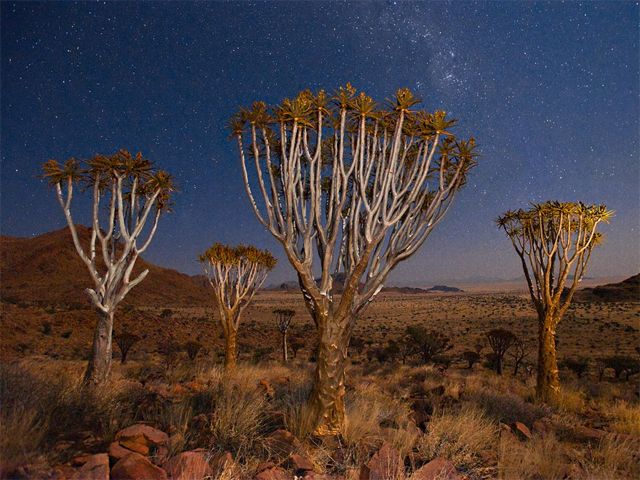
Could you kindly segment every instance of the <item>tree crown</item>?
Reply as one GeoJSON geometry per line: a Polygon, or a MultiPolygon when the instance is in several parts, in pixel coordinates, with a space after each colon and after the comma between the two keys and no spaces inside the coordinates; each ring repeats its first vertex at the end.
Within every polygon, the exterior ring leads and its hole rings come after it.
{"type": "Polygon", "coordinates": [[[213,265],[221,265],[231,267],[246,263],[255,265],[270,270],[275,267],[277,260],[268,250],[261,250],[254,246],[240,245],[234,247],[225,245],[220,243],[215,243],[198,258],[203,263],[207,262],[213,265]]]}

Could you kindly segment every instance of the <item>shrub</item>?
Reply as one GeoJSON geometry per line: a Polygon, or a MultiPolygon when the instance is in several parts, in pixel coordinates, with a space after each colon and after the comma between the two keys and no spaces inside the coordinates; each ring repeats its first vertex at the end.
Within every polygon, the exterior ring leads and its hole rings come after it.
{"type": "Polygon", "coordinates": [[[560,363],[560,366],[569,370],[576,374],[577,378],[581,378],[584,373],[588,370],[589,364],[589,359],[582,357],[576,358],[568,358],[564,360],[560,363]]]}
{"type": "Polygon", "coordinates": [[[635,358],[629,356],[615,355],[603,359],[604,367],[613,369],[615,374],[615,379],[620,379],[623,373],[625,376],[625,380],[628,380],[630,375],[640,372],[640,362],[635,358]]]}
{"type": "Polygon", "coordinates": [[[466,361],[468,365],[468,369],[472,369],[474,365],[480,361],[480,355],[477,351],[467,350],[462,355],[463,360],[466,361]]]}
{"type": "Polygon", "coordinates": [[[115,344],[117,344],[121,352],[121,362],[122,364],[126,363],[126,360],[129,352],[133,345],[141,340],[140,336],[127,332],[120,333],[122,334],[114,333],[115,344]]]}
{"type": "Polygon", "coordinates": [[[196,357],[203,347],[198,341],[190,340],[185,343],[183,348],[186,351],[189,358],[192,362],[195,361],[196,357]]]}
{"type": "Polygon", "coordinates": [[[440,332],[433,330],[427,331],[423,326],[409,326],[406,331],[408,340],[413,343],[416,349],[421,355],[424,363],[428,363],[432,361],[433,357],[441,354],[452,348],[448,337],[440,332]]]}

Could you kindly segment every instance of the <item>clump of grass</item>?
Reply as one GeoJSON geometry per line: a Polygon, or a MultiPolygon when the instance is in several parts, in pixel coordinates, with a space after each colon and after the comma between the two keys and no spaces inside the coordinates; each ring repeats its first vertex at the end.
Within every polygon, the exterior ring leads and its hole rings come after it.
{"type": "Polygon", "coordinates": [[[536,437],[524,443],[500,441],[500,455],[498,467],[500,479],[536,480],[540,479],[551,480],[559,480],[565,478],[568,465],[562,444],[551,433],[542,437],[536,437]]]}
{"type": "Polygon", "coordinates": [[[265,433],[266,418],[264,414],[266,403],[264,397],[256,388],[246,389],[241,385],[227,384],[220,386],[215,396],[213,410],[210,421],[210,428],[212,448],[222,451],[231,451],[235,458],[247,455],[259,448],[265,433]]]}
{"type": "Polygon", "coordinates": [[[417,450],[419,457],[426,462],[436,457],[443,457],[449,459],[460,469],[472,475],[484,465],[482,453],[491,450],[496,451],[498,444],[498,431],[497,424],[489,419],[483,412],[474,407],[466,406],[456,412],[444,412],[434,415],[428,424],[427,433],[418,440],[417,450]]]}
{"type": "Polygon", "coordinates": [[[565,385],[560,389],[560,393],[554,405],[556,408],[565,413],[569,413],[580,414],[584,412],[587,406],[586,398],[585,394],[582,390],[574,388],[570,386],[565,385]]]}
{"type": "Polygon", "coordinates": [[[640,442],[637,440],[623,439],[612,436],[607,436],[594,448],[588,450],[585,460],[582,462],[585,473],[585,478],[604,480],[610,480],[626,478],[640,478],[640,442]]]}
{"type": "Polygon", "coordinates": [[[605,414],[611,419],[610,428],[615,432],[640,436],[640,404],[632,404],[623,400],[619,400],[605,410],[605,414]]]}

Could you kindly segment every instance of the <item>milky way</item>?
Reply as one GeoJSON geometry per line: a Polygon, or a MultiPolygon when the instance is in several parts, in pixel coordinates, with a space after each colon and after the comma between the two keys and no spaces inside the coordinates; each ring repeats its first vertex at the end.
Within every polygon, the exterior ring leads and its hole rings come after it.
{"type": "MultiPolygon", "coordinates": [[[[254,218],[244,194],[236,152],[224,124],[237,108],[259,98],[274,103],[305,88],[332,90],[349,81],[383,103],[399,87],[411,87],[423,100],[424,109],[444,109],[460,121],[456,133],[476,136],[482,154],[465,190],[421,251],[392,274],[391,283],[404,284],[482,276],[512,278],[521,274],[514,253],[492,221],[501,211],[548,199],[605,203],[617,212],[612,224],[606,227],[607,242],[593,258],[590,276],[634,274],[640,266],[638,243],[640,185],[638,132],[640,127],[638,2],[546,3],[516,2],[234,3],[61,3],[2,3],[2,234],[29,236],[64,226],[64,220],[51,192],[38,177],[40,163],[50,158],[86,157],[123,148],[139,151],[174,173],[181,188],[173,213],[162,220],[157,239],[147,255],[153,261],[195,274],[198,270],[196,255],[214,241],[249,242],[272,249],[283,260],[269,281],[282,281],[294,278],[276,243],[254,218]]],[[[79,201],[76,214],[86,221],[87,201],[79,201]]]]}

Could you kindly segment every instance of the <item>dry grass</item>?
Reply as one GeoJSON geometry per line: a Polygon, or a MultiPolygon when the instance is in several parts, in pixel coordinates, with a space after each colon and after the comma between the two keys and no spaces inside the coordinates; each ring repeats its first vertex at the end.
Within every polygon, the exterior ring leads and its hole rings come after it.
{"type": "Polygon", "coordinates": [[[632,404],[623,400],[618,400],[605,411],[606,415],[611,419],[610,428],[616,432],[640,436],[640,404],[636,403],[632,404]]]}
{"type": "Polygon", "coordinates": [[[586,458],[582,463],[585,473],[585,478],[592,480],[602,480],[635,479],[640,478],[640,443],[638,440],[622,439],[611,436],[604,439],[596,448],[588,450],[586,458]]]}
{"type": "Polygon", "coordinates": [[[449,459],[461,470],[472,476],[485,468],[485,461],[482,454],[488,451],[496,451],[498,444],[498,429],[496,423],[488,419],[483,412],[472,406],[466,406],[456,412],[450,412],[434,415],[428,425],[426,434],[418,440],[417,452],[420,459],[425,462],[437,457],[443,457],[449,459]]]}
{"type": "Polygon", "coordinates": [[[499,478],[507,480],[513,479],[526,480],[536,480],[540,479],[551,480],[559,480],[565,477],[568,465],[564,452],[564,446],[558,441],[554,435],[550,434],[542,437],[535,437],[530,441],[524,443],[502,440],[500,444],[499,468],[499,478]]]}

